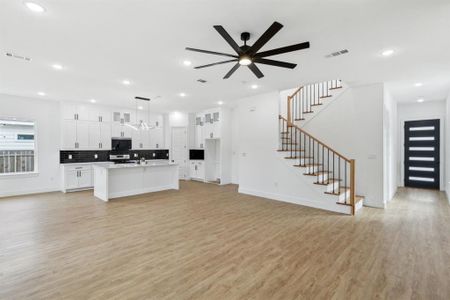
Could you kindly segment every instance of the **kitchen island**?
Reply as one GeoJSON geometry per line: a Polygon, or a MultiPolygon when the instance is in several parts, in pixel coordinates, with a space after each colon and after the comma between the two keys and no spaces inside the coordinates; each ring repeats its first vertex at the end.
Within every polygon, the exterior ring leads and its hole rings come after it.
{"type": "Polygon", "coordinates": [[[147,193],[172,189],[179,189],[178,165],[165,161],[151,162],[144,164],[135,163],[115,164],[106,165],[98,164],[93,164],[94,176],[94,196],[102,200],[107,201],[110,199],[147,193]]]}

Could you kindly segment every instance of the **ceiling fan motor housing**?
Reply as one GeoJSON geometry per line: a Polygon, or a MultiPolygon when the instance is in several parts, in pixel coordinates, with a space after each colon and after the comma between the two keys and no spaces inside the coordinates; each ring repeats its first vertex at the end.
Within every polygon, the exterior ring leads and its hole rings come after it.
{"type": "Polygon", "coordinates": [[[241,40],[245,42],[244,43],[250,39],[250,33],[248,32],[242,32],[241,35],[241,40]]]}

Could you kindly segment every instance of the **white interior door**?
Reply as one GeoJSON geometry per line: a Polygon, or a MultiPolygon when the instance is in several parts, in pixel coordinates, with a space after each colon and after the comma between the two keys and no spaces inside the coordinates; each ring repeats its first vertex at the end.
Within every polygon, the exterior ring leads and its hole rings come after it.
{"type": "Polygon", "coordinates": [[[179,164],[179,179],[186,179],[188,171],[187,160],[187,155],[188,151],[187,146],[187,127],[172,127],[171,148],[171,154],[172,158],[171,158],[173,162],[179,164]]]}

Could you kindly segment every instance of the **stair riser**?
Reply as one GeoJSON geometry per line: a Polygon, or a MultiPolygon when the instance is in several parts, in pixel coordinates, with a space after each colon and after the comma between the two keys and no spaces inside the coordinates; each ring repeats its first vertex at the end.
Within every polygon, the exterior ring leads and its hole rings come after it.
{"type": "Polygon", "coordinates": [[[322,167],[320,166],[310,166],[306,167],[306,173],[311,174],[311,173],[315,173],[320,170],[321,170],[322,167]]]}
{"type": "MultiPolygon", "coordinates": [[[[343,203],[346,202],[346,200],[349,200],[350,196],[350,191],[348,191],[339,195],[339,199],[338,201],[343,203]]],[[[347,202],[349,203],[349,201],[347,201],[347,202]]]]}
{"type": "Polygon", "coordinates": [[[329,184],[326,186],[326,192],[332,192],[338,189],[339,187],[339,182],[336,181],[336,182],[329,184]]]}
{"type": "Polygon", "coordinates": [[[328,174],[324,173],[325,174],[321,174],[317,176],[318,183],[319,182],[323,182],[328,180],[329,176],[328,174]]]}

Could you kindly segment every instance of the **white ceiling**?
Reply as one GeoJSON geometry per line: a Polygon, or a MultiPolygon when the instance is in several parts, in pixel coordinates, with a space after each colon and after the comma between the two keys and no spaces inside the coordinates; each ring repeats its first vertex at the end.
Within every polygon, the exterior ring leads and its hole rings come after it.
{"type": "Polygon", "coordinates": [[[125,106],[132,105],[134,96],[162,97],[151,102],[153,109],[161,111],[180,110],[191,111],[214,106],[219,99],[226,102],[253,94],[296,87],[301,83],[340,78],[351,84],[386,82],[394,97],[400,101],[414,101],[418,96],[432,99],[443,98],[448,94],[450,79],[450,2],[446,0],[283,0],[220,0],[158,0],[79,0],[75,1],[43,0],[34,1],[47,8],[44,14],[30,12],[20,0],[0,0],[0,93],[36,97],[38,91],[46,91],[46,99],[84,101],[94,98],[100,103],[125,106]],[[311,49],[272,57],[299,64],[295,70],[260,65],[265,77],[259,80],[246,68],[241,68],[228,80],[221,79],[233,64],[197,70],[181,65],[184,59],[192,60],[193,66],[224,60],[222,57],[184,51],[186,46],[230,53],[234,52],[211,26],[221,24],[237,41],[242,30],[252,33],[251,43],[270,26],[274,20],[285,26],[263,49],[269,49],[305,41],[311,41],[311,49]],[[7,51],[31,57],[33,61],[27,62],[9,58],[3,54],[7,51]],[[345,48],[349,50],[349,54],[333,58],[324,58],[328,53],[345,48]],[[388,58],[382,57],[379,52],[389,48],[395,49],[395,54],[388,58]],[[57,71],[50,68],[55,62],[63,65],[65,70],[57,71]],[[124,86],[120,83],[124,79],[132,80],[132,85],[124,86]],[[261,87],[255,91],[248,87],[257,82],[261,87]],[[424,87],[414,87],[414,82],[424,82],[424,87]],[[189,97],[179,98],[179,92],[186,92],[189,97]],[[198,78],[208,80],[206,84],[197,83],[198,78]]]}

